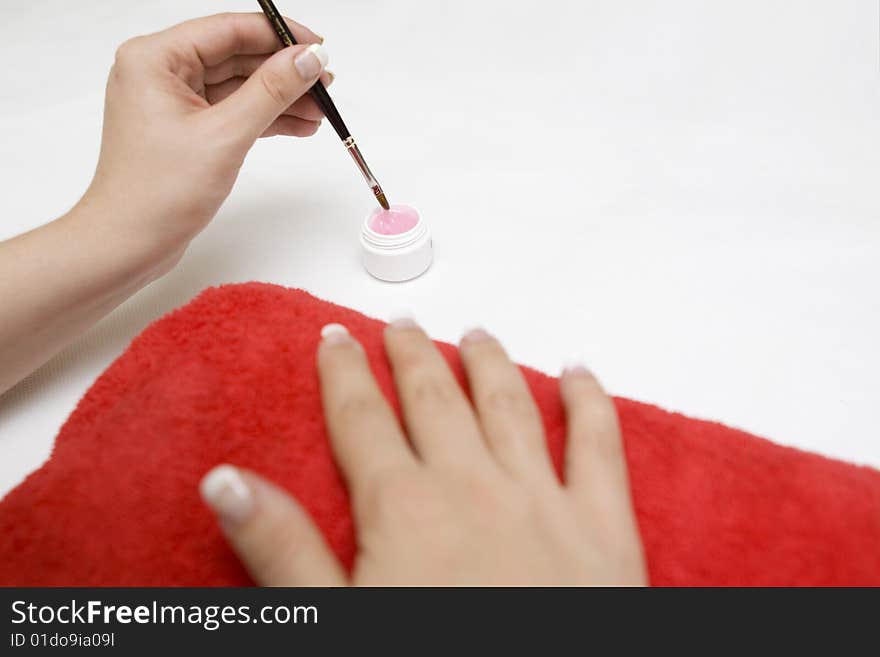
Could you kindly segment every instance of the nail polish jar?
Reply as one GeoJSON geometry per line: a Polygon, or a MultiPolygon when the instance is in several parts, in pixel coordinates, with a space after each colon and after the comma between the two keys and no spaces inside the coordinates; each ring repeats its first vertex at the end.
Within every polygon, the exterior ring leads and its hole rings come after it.
{"type": "Polygon", "coordinates": [[[433,251],[432,238],[428,227],[417,211],[409,206],[394,205],[389,212],[378,208],[367,216],[363,224],[361,233],[362,261],[365,268],[372,276],[383,281],[400,282],[416,278],[428,270],[433,261],[433,251]]]}

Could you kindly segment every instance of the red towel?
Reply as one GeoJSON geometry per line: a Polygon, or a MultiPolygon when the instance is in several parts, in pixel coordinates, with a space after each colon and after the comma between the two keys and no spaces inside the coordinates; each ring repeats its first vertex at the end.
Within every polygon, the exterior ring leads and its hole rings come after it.
{"type": "MultiPolygon", "coordinates": [[[[243,585],[251,583],[197,493],[198,480],[212,467],[225,461],[260,472],[290,491],[306,506],[345,565],[351,566],[356,548],[346,491],[331,457],[320,405],[314,356],[323,324],[341,322],[363,343],[382,388],[391,400],[395,397],[381,342],[382,323],[301,292],[262,283],[211,288],[188,305],[150,326],[94,384],[60,432],[50,460],[0,503],[0,585],[243,585]]],[[[880,585],[880,472],[783,447],[719,424],[691,419],[631,400],[617,399],[636,508],[653,585],[880,585]]],[[[550,452],[559,471],[563,452],[564,420],[555,379],[526,368],[525,374],[542,411],[550,452]]],[[[454,346],[439,345],[460,378],[461,371],[454,346]]]]}

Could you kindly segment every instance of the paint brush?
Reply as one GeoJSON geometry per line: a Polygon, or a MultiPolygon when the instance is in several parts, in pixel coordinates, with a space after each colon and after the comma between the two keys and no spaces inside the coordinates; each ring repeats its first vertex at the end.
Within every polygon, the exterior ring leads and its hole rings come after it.
{"type": "MultiPolygon", "coordinates": [[[[380,205],[386,210],[391,208],[380,185],[371,171],[354,139],[345,124],[323,83],[320,80],[308,91],[335,130],[366,180],[380,205]]],[[[282,44],[287,47],[297,44],[294,36],[278,10],[272,0],[257,0],[282,44]]]]}

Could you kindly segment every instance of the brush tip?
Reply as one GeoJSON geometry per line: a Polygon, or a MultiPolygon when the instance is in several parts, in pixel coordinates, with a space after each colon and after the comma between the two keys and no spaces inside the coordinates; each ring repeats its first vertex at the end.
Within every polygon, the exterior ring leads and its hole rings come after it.
{"type": "Polygon", "coordinates": [[[377,191],[376,196],[378,201],[384,210],[390,210],[390,206],[385,195],[383,191],[377,191]]]}

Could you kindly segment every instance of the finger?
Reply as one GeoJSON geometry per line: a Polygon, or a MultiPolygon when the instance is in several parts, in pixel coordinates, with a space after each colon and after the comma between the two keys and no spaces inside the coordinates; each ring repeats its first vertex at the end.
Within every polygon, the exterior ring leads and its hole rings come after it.
{"type": "MultiPolygon", "coordinates": [[[[282,115],[295,116],[308,121],[319,121],[323,119],[324,115],[310,96],[306,95],[300,98],[289,107],[285,109],[282,115]]],[[[205,87],[205,97],[211,105],[215,105],[223,101],[237,91],[245,82],[245,78],[232,78],[223,82],[205,87]]]]}
{"type": "Polygon", "coordinates": [[[222,465],[209,472],[200,483],[200,491],[204,500],[217,515],[225,535],[254,580],[262,586],[340,586],[346,584],[346,576],[340,564],[327,545],[322,535],[304,509],[288,494],[255,474],[227,465],[222,465]]]}
{"type": "MultiPolygon", "coordinates": [[[[205,69],[203,77],[205,85],[217,84],[232,78],[246,78],[255,73],[271,55],[235,55],[214,66],[205,69]]],[[[325,71],[322,75],[321,80],[325,86],[329,86],[335,76],[329,71],[325,71]]]]}
{"type": "Polygon", "coordinates": [[[394,414],[376,383],[363,349],[350,335],[345,328],[337,324],[330,324],[322,330],[322,341],[318,350],[318,366],[325,419],[337,461],[356,497],[371,482],[386,472],[416,466],[416,461],[407,443],[394,414]]]}
{"type": "Polygon", "coordinates": [[[467,333],[461,341],[460,352],[466,371],[474,404],[483,433],[491,451],[506,470],[518,476],[529,478],[539,477],[552,482],[555,478],[546,446],[541,418],[531,393],[519,368],[511,362],[501,344],[484,330],[478,329],[467,333]]]}
{"type": "MultiPolygon", "coordinates": [[[[166,36],[190,45],[194,48],[202,65],[206,68],[214,66],[235,55],[269,54],[279,50],[281,44],[273,28],[263,13],[225,13],[186,21],[165,31],[166,36]]],[[[322,43],[323,39],[308,28],[288,18],[284,18],[298,43],[303,44],[322,43]]]]}
{"type": "Polygon", "coordinates": [[[246,78],[254,73],[269,59],[270,55],[235,55],[214,66],[207,68],[204,72],[204,81],[206,85],[215,85],[230,79],[239,78],[246,78]]]}
{"type": "Polygon", "coordinates": [[[615,406],[598,381],[585,367],[578,366],[566,369],[560,381],[561,391],[567,419],[566,487],[576,496],[582,499],[597,498],[618,504],[630,504],[626,460],[615,406]]]}
{"type": "Polygon", "coordinates": [[[295,117],[283,115],[276,119],[273,123],[261,136],[263,138],[278,136],[284,136],[304,138],[314,135],[320,127],[321,121],[311,121],[295,117]]]}
{"type": "Polygon", "coordinates": [[[296,101],[317,81],[327,62],[327,55],[322,46],[314,44],[310,46],[296,46],[283,49],[271,57],[234,92],[210,110],[222,125],[221,131],[232,131],[248,143],[253,142],[284,112],[296,101]]]}
{"type": "Polygon", "coordinates": [[[402,319],[390,323],[385,332],[385,344],[409,435],[423,461],[460,464],[488,459],[488,453],[481,437],[476,418],[470,405],[444,359],[428,336],[410,319],[402,319]]]}

